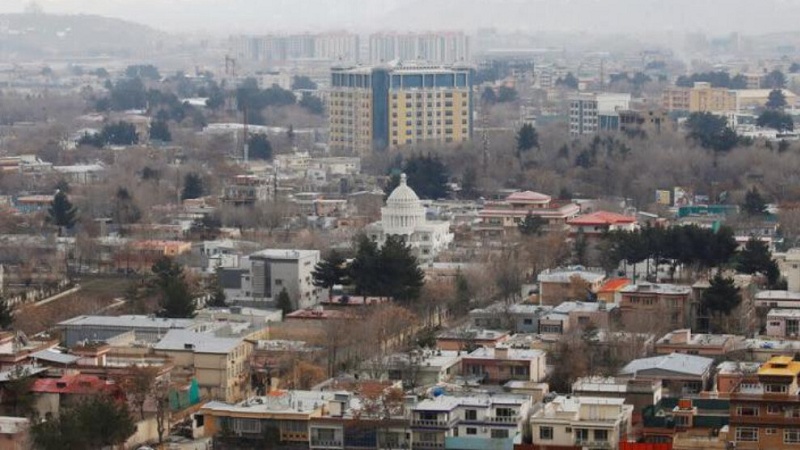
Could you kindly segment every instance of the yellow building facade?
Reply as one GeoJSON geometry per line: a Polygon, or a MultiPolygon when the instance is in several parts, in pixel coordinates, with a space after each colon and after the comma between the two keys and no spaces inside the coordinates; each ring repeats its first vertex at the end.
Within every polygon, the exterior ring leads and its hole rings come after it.
{"type": "Polygon", "coordinates": [[[404,66],[396,65],[392,67],[364,67],[333,69],[328,108],[329,112],[329,147],[334,154],[366,155],[374,151],[424,143],[452,143],[468,141],[472,135],[472,69],[466,68],[431,66],[404,66]]]}
{"type": "Polygon", "coordinates": [[[674,87],[666,89],[662,96],[662,107],[668,111],[709,112],[719,113],[722,112],[735,111],[737,107],[737,99],[735,91],[725,88],[713,88],[710,83],[698,82],[692,88],[680,87],[674,87]]]}

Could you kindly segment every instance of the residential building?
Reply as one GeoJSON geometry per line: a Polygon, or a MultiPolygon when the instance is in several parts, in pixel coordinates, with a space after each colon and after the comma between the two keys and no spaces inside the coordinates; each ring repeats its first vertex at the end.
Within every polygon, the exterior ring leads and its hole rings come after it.
{"type": "Polygon", "coordinates": [[[250,341],[239,337],[218,337],[213,334],[184,330],[170,330],[153,348],[156,354],[170,357],[175,366],[189,371],[196,380],[204,396],[229,402],[237,402],[248,395],[250,386],[248,362],[253,346],[250,341]]]}
{"type": "Polygon", "coordinates": [[[636,217],[604,211],[597,211],[592,213],[581,215],[568,220],[570,227],[570,236],[576,236],[581,235],[587,238],[597,238],[608,232],[617,231],[635,231],[638,227],[636,217]]]}
{"type": "Polygon", "coordinates": [[[655,347],[655,353],[662,354],[681,353],[711,357],[719,357],[740,349],[744,347],[744,337],[733,335],[692,333],[691,329],[679,329],[668,333],[656,342],[655,347]]]}
{"type": "Polygon", "coordinates": [[[800,309],[772,309],[767,313],[766,324],[766,335],[772,337],[780,338],[797,339],[800,335],[800,309]]]}
{"type": "Polygon", "coordinates": [[[781,271],[781,275],[787,280],[787,290],[791,292],[800,292],[800,248],[792,248],[784,253],[774,255],[776,260],[777,260],[781,271]]]}
{"type": "Polygon", "coordinates": [[[662,385],[656,380],[622,379],[611,377],[603,377],[593,376],[579,378],[572,384],[572,393],[577,396],[586,397],[619,398],[624,399],[625,403],[634,406],[634,412],[641,412],[645,407],[655,405],[662,399],[662,385]]]}
{"type": "Polygon", "coordinates": [[[437,349],[451,351],[464,351],[478,346],[485,347],[494,347],[505,341],[509,336],[509,332],[498,330],[488,330],[480,328],[463,327],[461,328],[455,328],[443,331],[437,336],[436,343],[437,349]]]}
{"type": "Polygon", "coordinates": [[[690,286],[686,286],[670,284],[658,284],[644,282],[628,285],[620,291],[621,295],[619,306],[622,321],[626,328],[636,331],[645,331],[640,328],[652,330],[657,326],[664,325],[671,326],[673,329],[690,325],[690,318],[691,308],[690,301],[692,290],[690,286]]]}
{"type": "Polygon", "coordinates": [[[548,269],[540,273],[537,278],[539,285],[539,303],[543,305],[558,305],[568,300],[585,299],[592,299],[595,293],[606,279],[605,272],[600,269],[591,269],[580,266],[571,266],[563,268],[548,269]]]}
{"type": "Polygon", "coordinates": [[[381,208],[381,220],[366,226],[365,231],[366,235],[381,246],[389,236],[402,236],[405,242],[412,250],[416,258],[423,263],[429,263],[452,243],[454,236],[450,231],[450,223],[446,221],[433,221],[427,219],[425,209],[416,193],[407,184],[406,174],[401,174],[400,183],[392,192],[387,199],[385,208],[381,208]]]}
{"type": "Polygon", "coordinates": [[[649,136],[659,135],[662,131],[666,130],[669,124],[671,123],[668,114],[663,109],[646,109],[640,110],[618,111],[619,121],[619,130],[627,133],[633,135],[637,133],[644,133],[649,136]]]}
{"type": "Polygon", "coordinates": [[[671,112],[676,111],[724,113],[737,110],[737,96],[735,91],[725,88],[713,88],[710,83],[704,82],[696,82],[693,87],[673,87],[665,89],[662,98],[662,105],[664,109],[671,112]]]}
{"type": "Polygon", "coordinates": [[[582,330],[588,327],[595,327],[600,330],[608,330],[614,316],[617,312],[617,306],[614,304],[608,304],[601,302],[566,301],[555,307],[542,316],[539,320],[539,333],[546,334],[565,334],[573,330],[582,330]]]}
{"type": "Polygon", "coordinates": [[[257,202],[263,202],[274,198],[274,189],[275,181],[270,177],[261,176],[250,174],[238,175],[224,185],[221,199],[223,203],[230,204],[237,206],[246,205],[253,205],[257,202]]]}
{"type": "MultiPolygon", "coordinates": [[[[771,89],[746,89],[742,90],[737,90],[733,91],[736,103],[736,111],[741,111],[759,109],[764,107],[768,100],[771,89]]],[[[782,89],[782,92],[789,108],[793,108],[796,104],[797,100],[797,95],[786,89],[782,89]]]]}
{"type": "Polygon", "coordinates": [[[462,357],[467,353],[453,350],[422,350],[421,352],[411,353],[398,353],[367,362],[362,365],[362,369],[367,377],[374,379],[381,379],[385,378],[391,381],[410,381],[416,386],[430,386],[453,381],[455,377],[461,373],[461,367],[462,357]]]}
{"type": "Polygon", "coordinates": [[[768,290],[764,290],[756,293],[755,298],[755,306],[756,308],[766,312],[772,309],[800,309],[800,291],[768,290]]]}
{"type": "Polygon", "coordinates": [[[619,448],[620,443],[628,440],[632,418],[633,406],[624,403],[624,399],[618,398],[586,397],[582,396],[559,396],[532,414],[530,421],[532,436],[532,450],[563,449],[608,449],[615,450],[619,448]]]}
{"type": "Polygon", "coordinates": [[[244,60],[263,62],[273,66],[301,60],[342,61],[353,63],[358,62],[359,58],[360,43],[358,34],[343,32],[329,32],[327,33],[279,35],[255,36],[236,36],[231,39],[231,44],[236,56],[244,60]]]}
{"type": "Polygon", "coordinates": [[[30,420],[26,418],[4,416],[0,418],[0,450],[25,450],[30,448],[29,432],[30,426],[30,420]]]}
{"type": "Polygon", "coordinates": [[[323,291],[313,285],[312,272],[320,259],[320,252],[316,250],[300,250],[268,249],[253,253],[239,259],[239,266],[234,268],[221,268],[220,273],[220,281],[228,301],[237,304],[256,307],[274,307],[277,296],[285,289],[289,295],[295,309],[309,308],[318,304],[323,291]]]}
{"type": "Polygon", "coordinates": [[[779,450],[796,448],[800,443],[800,400],[798,400],[798,377],[800,377],[800,362],[796,361],[790,356],[773,357],[758,369],[756,383],[741,384],[738,390],[730,395],[730,433],[728,437],[735,445],[737,449],[775,449],[779,450]]]}
{"type": "Polygon", "coordinates": [[[597,299],[602,302],[619,304],[621,297],[621,292],[627,285],[631,284],[631,280],[627,278],[616,278],[608,280],[597,289],[597,299]]]}
{"type": "Polygon", "coordinates": [[[570,99],[569,122],[571,136],[591,135],[603,130],[618,130],[620,126],[619,111],[629,110],[630,100],[630,94],[608,93],[594,93],[590,94],[579,94],[570,99]]]}
{"type": "Polygon", "coordinates": [[[504,303],[496,303],[486,308],[470,310],[469,315],[472,325],[477,328],[496,329],[503,329],[508,330],[514,333],[539,333],[539,323],[540,317],[550,311],[553,307],[529,304],[518,304],[508,305],[504,303]]]}
{"type": "Polygon", "coordinates": [[[518,227],[528,214],[545,220],[544,231],[568,231],[567,221],[579,214],[580,210],[579,206],[569,201],[555,201],[548,195],[530,191],[510,193],[503,201],[488,201],[478,213],[479,224],[475,226],[475,231],[483,238],[500,238],[518,233],[518,227]]]}
{"type": "Polygon", "coordinates": [[[757,373],[763,363],[757,362],[729,361],[723,361],[717,365],[715,379],[715,387],[714,391],[720,394],[728,394],[736,391],[740,385],[757,383],[757,373]]]}
{"type": "Polygon", "coordinates": [[[477,449],[482,448],[513,449],[513,443],[530,408],[530,399],[526,396],[496,395],[472,395],[468,396],[442,396],[421,401],[412,407],[410,411],[412,439],[412,449],[461,448],[477,449]]]}
{"type": "Polygon", "coordinates": [[[426,143],[456,143],[470,140],[472,135],[472,82],[473,72],[471,68],[395,64],[388,66],[332,68],[332,78],[328,104],[329,118],[329,148],[335,154],[368,155],[377,150],[426,143]]]}
{"type": "Polygon", "coordinates": [[[394,60],[419,61],[431,63],[448,64],[469,62],[471,58],[470,38],[464,32],[393,33],[383,33],[373,33],[369,37],[369,63],[374,64],[386,63],[394,60]]]}
{"type": "Polygon", "coordinates": [[[699,356],[676,353],[667,355],[637,359],[630,362],[618,372],[618,377],[660,381],[664,389],[664,395],[673,397],[699,393],[705,390],[711,378],[711,371],[714,365],[713,359],[699,356]]]}
{"type": "Polygon", "coordinates": [[[642,410],[639,432],[641,440],[650,443],[669,443],[677,433],[687,429],[696,432],[704,432],[706,436],[710,436],[729,425],[730,403],[727,398],[699,398],[695,396],[689,397],[664,397],[657,404],[646,407],[642,410]]]}
{"type": "Polygon", "coordinates": [[[464,375],[480,377],[482,382],[490,384],[503,384],[511,380],[539,382],[545,379],[546,373],[546,353],[540,350],[511,348],[501,345],[494,347],[480,347],[462,358],[462,370],[464,375]]]}

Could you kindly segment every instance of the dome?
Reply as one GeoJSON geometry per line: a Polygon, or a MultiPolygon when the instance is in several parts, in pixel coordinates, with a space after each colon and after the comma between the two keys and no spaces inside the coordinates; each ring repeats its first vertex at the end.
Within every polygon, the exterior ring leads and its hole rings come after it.
{"type": "Polygon", "coordinates": [[[402,173],[400,179],[400,183],[391,193],[387,200],[387,206],[416,206],[420,201],[419,197],[416,194],[407,184],[407,179],[406,174],[402,173]]]}

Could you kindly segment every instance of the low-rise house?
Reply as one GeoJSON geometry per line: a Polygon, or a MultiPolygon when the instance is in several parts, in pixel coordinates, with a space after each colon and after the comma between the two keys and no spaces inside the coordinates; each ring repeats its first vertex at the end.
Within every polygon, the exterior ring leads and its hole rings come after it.
{"type": "Polygon", "coordinates": [[[30,426],[30,419],[19,417],[0,417],[0,450],[25,450],[30,448],[29,432],[30,426]]]}
{"type": "Polygon", "coordinates": [[[479,235],[485,239],[498,239],[510,234],[517,234],[518,226],[528,214],[544,219],[546,230],[564,231],[568,229],[567,221],[580,213],[580,207],[572,202],[565,202],[553,201],[550,196],[536,192],[527,191],[510,193],[504,200],[487,202],[478,214],[478,224],[475,229],[479,235]]]}
{"type": "Polygon", "coordinates": [[[757,293],[755,297],[755,307],[763,311],[767,311],[770,309],[800,309],[800,292],[796,292],[781,290],[765,290],[757,293]]]}
{"type": "Polygon", "coordinates": [[[558,305],[562,302],[579,298],[591,299],[606,279],[604,271],[597,269],[587,269],[580,265],[571,267],[545,270],[538,275],[539,291],[539,303],[543,305],[558,305]]]}
{"type": "Polygon", "coordinates": [[[741,336],[731,335],[692,333],[690,329],[680,329],[668,333],[656,342],[655,347],[656,354],[682,353],[712,357],[719,357],[740,349],[744,347],[745,338],[741,336]]]}
{"type": "Polygon", "coordinates": [[[437,336],[436,343],[436,348],[441,350],[458,351],[469,351],[477,347],[494,347],[505,341],[509,336],[508,332],[497,330],[488,330],[480,328],[463,327],[443,331],[437,336]]]}
{"type": "Polygon", "coordinates": [[[723,361],[717,365],[715,379],[715,385],[713,391],[719,394],[728,394],[738,389],[741,384],[753,384],[757,382],[757,375],[758,371],[761,366],[761,362],[723,361]]]}
{"type": "Polygon", "coordinates": [[[714,364],[713,359],[699,356],[677,353],[667,355],[637,359],[630,362],[617,373],[620,378],[630,378],[660,381],[665,389],[664,395],[673,397],[699,393],[708,386],[714,364]]]}
{"type": "Polygon", "coordinates": [[[473,326],[478,328],[497,329],[503,329],[511,331],[514,333],[539,333],[539,321],[541,317],[552,309],[552,307],[522,303],[510,305],[503,303],[497,303],[485,308],[472,310],[468,313],[473,326]]]}
{"type": "Polygon", "coordinates": [[[627,285],[631,284],[631,280],[627,278],[614,278],[608,280],[597,289],[597,300],[601,302],[618,304],[621,299],[621,292],[627,285]]]}
{"type": "Polygon", "coordinates": [[[39,378],[34,381],[30,389],[33,396],[33,407],[40,417],[45,417],[49,414],[57,417],[62,409],[71,405],[75,405],[84,400],[100,393],[106,393],[117,398],[123,398],[124,393],[120,392],[120,387],[111,382],[92,375],[84,375],[73,371],[58,378],[39,378]]]}
{"type": "Polygon", "coordinates": [[[800,309],[786,309],[776,308],[771,310],[767,313],[766,322],[766,335],[770,337],[792,339],[797,339],[800,335],[800,309]]]}
{"type": "Polygon", "coordinates": [[[766,362],[775,356],[788,355],[793,355],[800,352],[800,341],[795,339],[789,340],[785,339],[771,338],[763,336],[747,339],[746,338],[744,347],[740,352],[744,360],[751,361],[766,362]]]}
{"type": "Polygon", "coordinates": [[[399,381],[417,386],[428,386],[443,382],[451,382],[455,376],[461,373],[462,358],[465,354],[457,351],[439,350],[425,350],[415,353],[400,353],[369,361],[362,365],[362,371],[369,377],[375,379],[387,379],[391,381],[399,381]]]}
{"type": "Polygon", "coordinates": [[[729,425],[729,411],[730,403],[728,399],[705,398],[693,398],[669,397],[662,398],[657,404],[643,408],[640,432],[640,438],[646,442],[670,442],[675,434],[683,430],[691,430],[704,432],[709,435],[729,425]]]}
{"type": "Polygon", "coordinates": [[[494,348],[488,347],[478,348],[462,358],[462,371],[464,375],[481,377],[483,383],[500,384],[512,380],[540,382],[546,377],[546,353],[540,350],[530,349],[521,349],[509,348],[503,345],[494,348]]]}
{"type": "Polygon", "coordinates": [[[632,419],[633,406],[624,403],[624,399],[575,396],[559,396],[531,415],[530,422],[532,433],[532,447],[523,447],[535,450],[544,450],[558,448],[567,449],[582,448],[615,450],[619,448],[619,443],[628,441],[632,419]]]}
{"type": "Polygon", "coordinates": [[[640,413],[645,407],[655,405],[662,399],[662,386],[657,380],[621,379],[610,377],[603,377],[594,376],[578,378],[572,385],[572,394],[583,397],[616,398],[624,399],[625,403],[634,406],[634,412],[640,413]]]}
{"type": "Polygon", "coordinates": [[[621,290],[621,297],[619,305],[622,322],[626,329],[634,331],[651,331],[660,326],[668,325],[674,329],[690,325],[691,301],[692,290],[690,286],[686,286],[670,284],[657,284],[644,282],[629,285],[621,290]]]}
{"type": "Polygon", "coordinates": [[[68,347],[72,347],[82,341],[104,341],[127,332],[133,332],[137,341],[153,343],[157,342],[169,331],[175,329],[195,330],[203,327],[202,324],[191,319],[175,319],[159,318],[141,315],[124,315],[120,316],[78,316],[59,323],[57,327],[63,331],[63,343],[68,347]]]}
{"type": "Polygon", "coordinates": [[[581,330],[589,327],[593,327],[604,330],[608,328],[616,312],[617,308],[615,304],[608,304],[601,302],[592,302],[568,301],[560,304],[544,315],[539,320],[539,333],[548,334],[565,334],[573,330],[581,330]]]}

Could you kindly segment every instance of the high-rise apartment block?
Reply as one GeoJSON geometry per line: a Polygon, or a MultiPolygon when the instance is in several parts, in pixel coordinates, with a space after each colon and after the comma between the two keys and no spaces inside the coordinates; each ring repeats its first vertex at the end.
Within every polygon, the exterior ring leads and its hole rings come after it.
{"type": "Polygon", "coordinates": [[[328,33],[254,36],[239,36],[232,39],[232,45],[238,57],[251,61],[258,61],[270,64],[278,64],[290,61],[307,60],[322,60],[354,63],[359,61],[360,42],[358,34],[343,32],[332,32],[328,33]]]}
{"type": "Polygon", "coordinates": [[[580,94],[570,99],[570,135],[577,136],[597,133],[601,130],[619,129],[619,112],[629,110],[631,94],[609,93],[592,93],[590,94],[580,94]]]}
{"type": "Polygon", "coordinates": [[[366,67],[333,68],[328,102],[329,118],[329,143],[331,151],[337,154],[350,154],[365,155],[373,151],[425,142],[448,143],[468,141],[472,136],[473,71],[470,67],[406,65],[396,64],[366,67]]]}
{"type": "Polygon", "coordinates": [[[373,64],[383,63],[395,60],[410,61],[419,61],[428,63],[451,64],[461,62],[468,62],[470,58],[470,46],[469,37],[462,32],[430,32],[428,33],[376,33],[369,36],[369,62],[373,64]]]}

